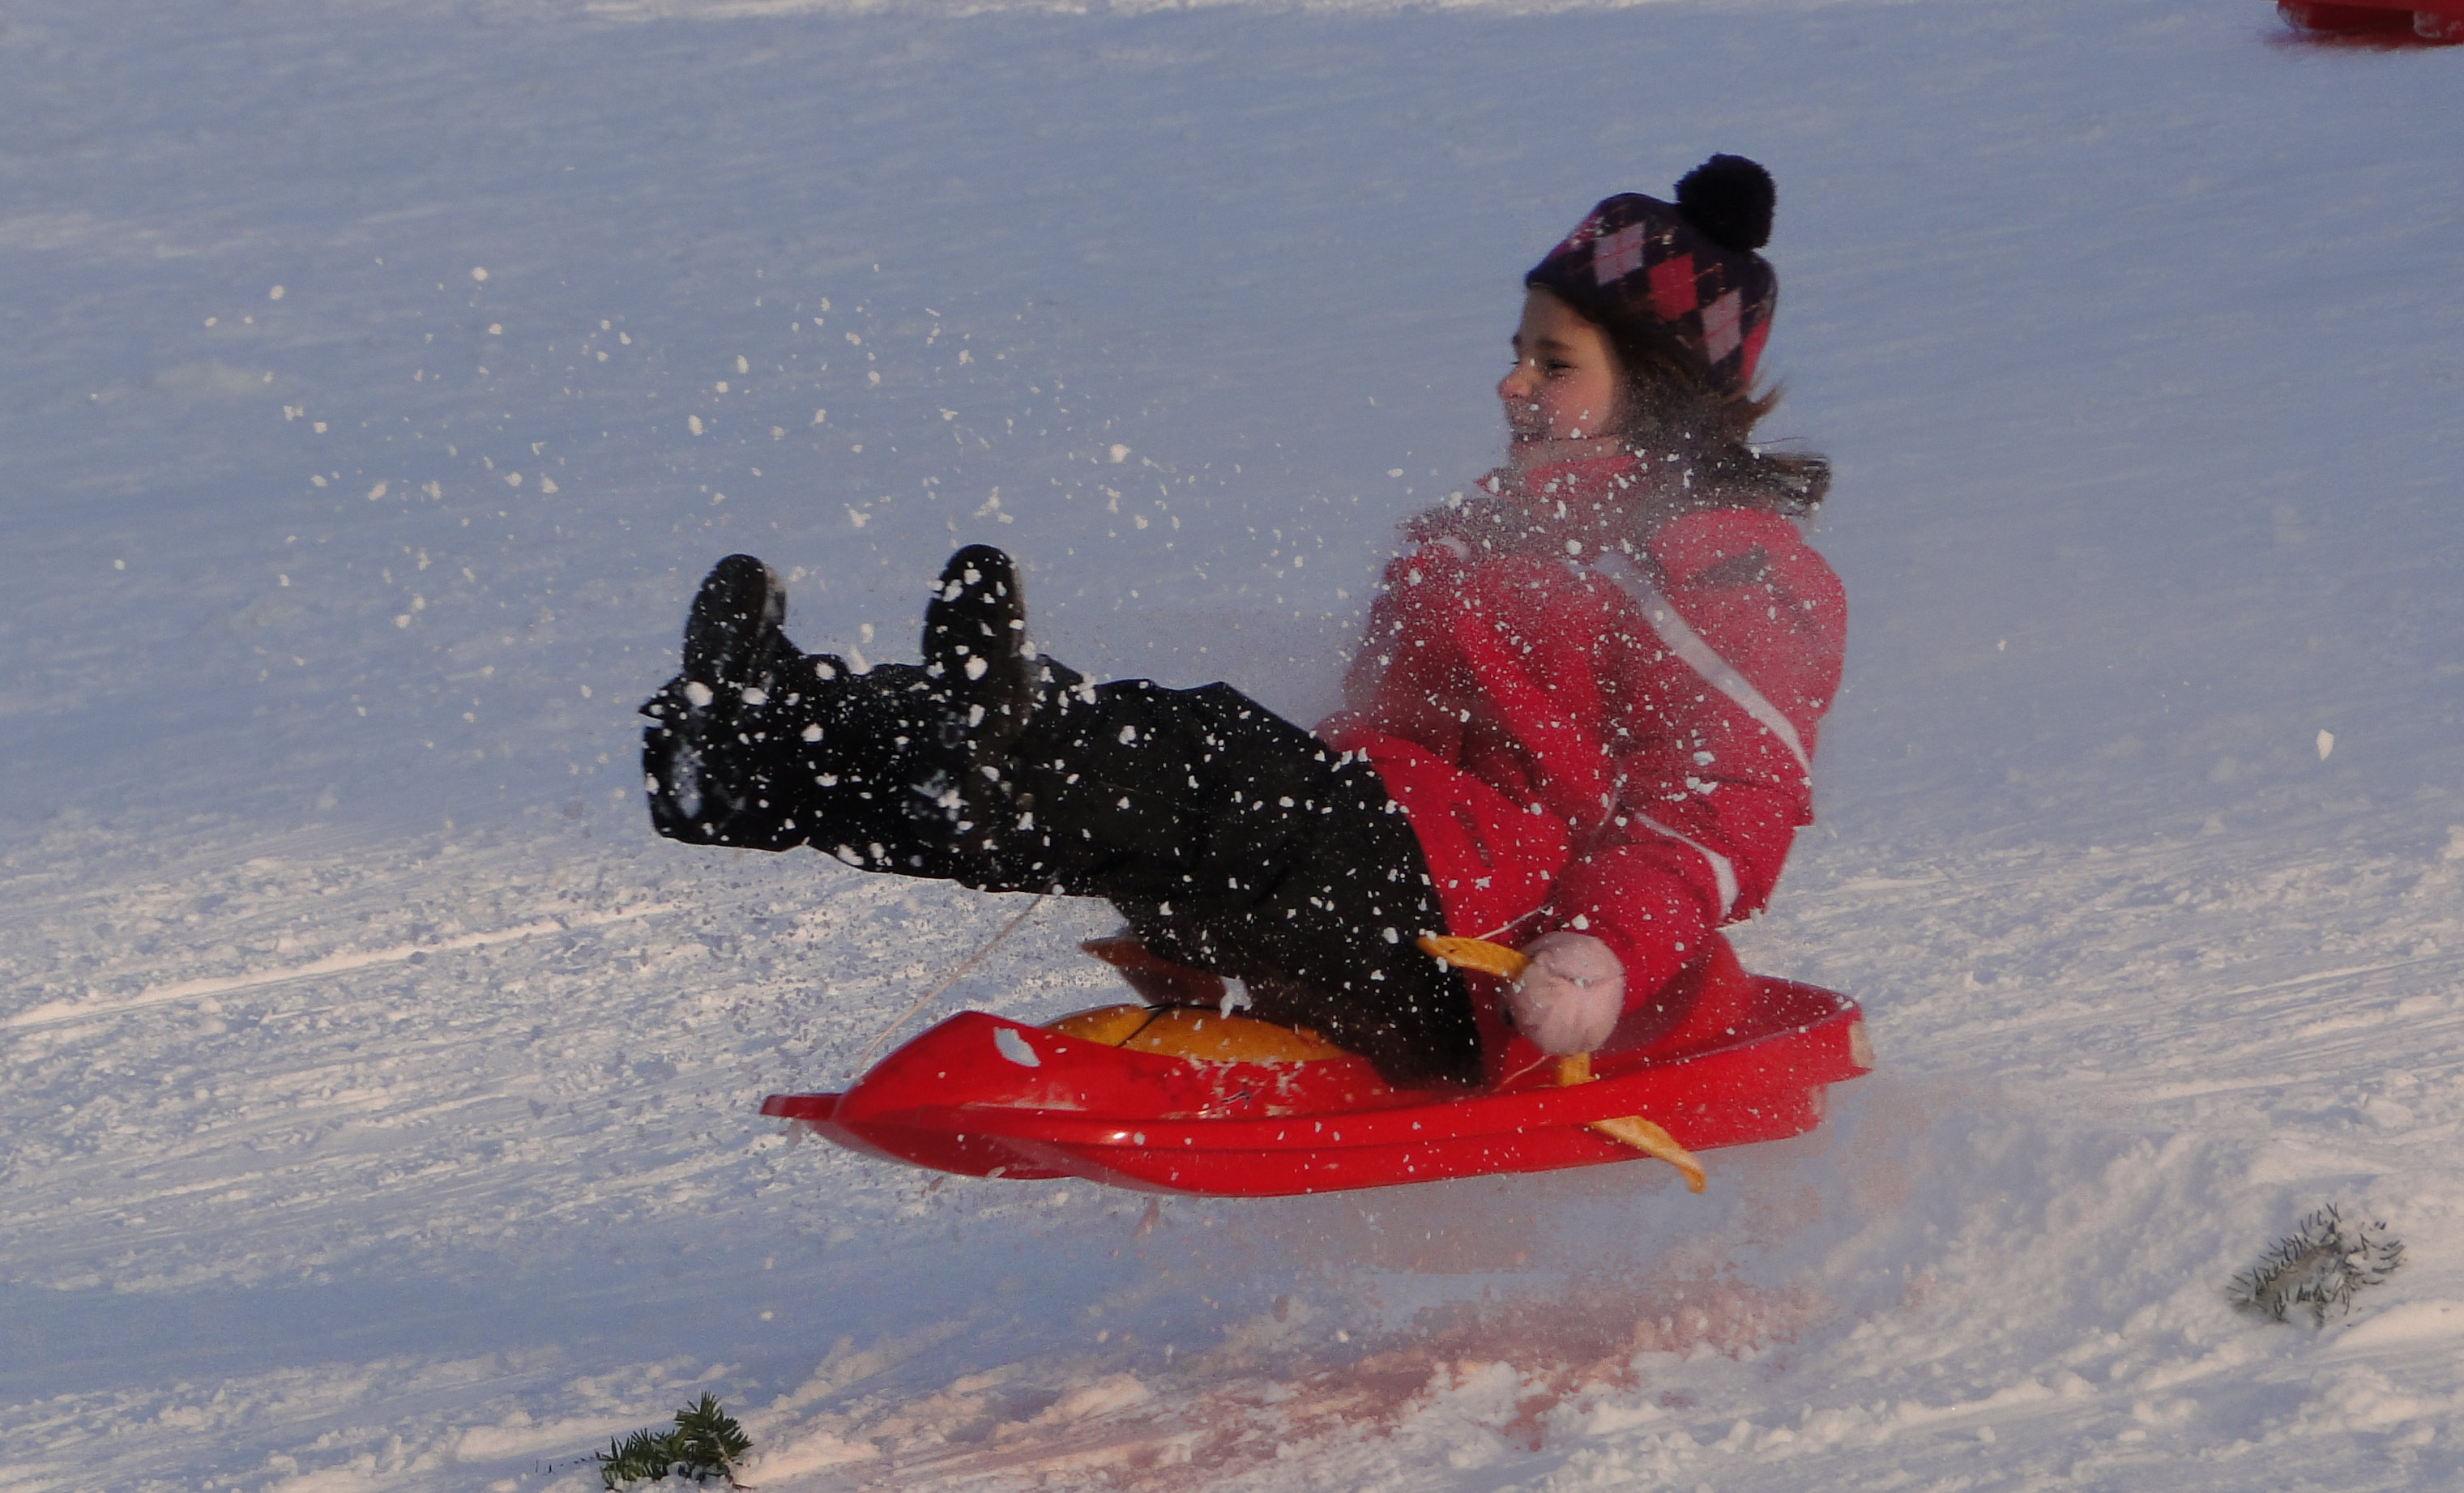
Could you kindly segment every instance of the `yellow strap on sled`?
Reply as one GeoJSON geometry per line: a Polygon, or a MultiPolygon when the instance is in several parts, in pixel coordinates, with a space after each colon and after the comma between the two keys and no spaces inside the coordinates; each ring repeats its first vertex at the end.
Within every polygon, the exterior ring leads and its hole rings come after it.
{"type": "Polygon", "coordinates": [[[1699,1162],[1661,1127],[1639,1116],[1625,1116],[1591,1122],[1589,1129],[1666,1162],[1677,1168],[1684,1177],[1689,1192],[1701,1195],[1706,1188],[1706,1175],[1699,1162]]]}
{"type": "MultiPolygon", "coordinates": [[[[1706,1189],[1706,1175],[1701,1164],[1661,1126],[1636,1115],[1590,1121],[1589,1129],[1670,1164],[1684,1175],[1689,1192],[1700,1194],[1706,1189]]],[[[1571,1087],[1594,1081],[1588,1052],[1558,1057],[1555,1077],[1560,1087],[1571,1087]]]]}
{"type": "Polygon", "coordinates": [[[1424,934],[1417,940],[1419,948],[1448,965],[1512,980],[1518,980],[1529,967],[1530,960],[1517,950],[1480,938],[1424,934]]]}
{"type": "MultiPolygon", "coordinates": [[[[1707,1177],[1701,1164],[1661,1126],[1638,1115],[1589,1121],[1590,1130],[1673,1165],[1684,1176],[1690,1193],[1705,1192],[1707,1177]]],[[[1417,939],[1419,948],[1451,966],[1518,981],[1530,965],[1529,957],[1509,947],[1478,938],[1425,934],[1417,939]]],[[[1594,1081],[1588,1052],[1558,1057],[1555,1077],[1560,1087],[1570,1087],[1594,1081]]]]}

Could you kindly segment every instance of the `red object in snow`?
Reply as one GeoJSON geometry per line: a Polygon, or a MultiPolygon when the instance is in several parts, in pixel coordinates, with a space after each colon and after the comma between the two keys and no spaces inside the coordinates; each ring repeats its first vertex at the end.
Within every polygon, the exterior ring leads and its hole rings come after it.
{"type": "MultiPolygon", "coordinates": [[[[1213,1061],[1126,1047],[973,1011],[944,1021],[891,1053],[843,1094],[770,1095],[761,1109],[854,1150],[957,1175],[1038,1178],[1071,1176],[1147,1191],[1224,1196],[1309,1194],[1504,1173],[1536,1172],[1638,1159],[1644,1153],[1592,1128],[1597,1122],[1640,1116],[1694,1151],[1795,1136],[1820,1124],[1827,1086],[1859,1076],[1874,1065],[1858,1006],[1843,997],[1808,985],[1756,977],[1724,1042],[1670,1058],[1645,1049],[1595,1056],[1593,1081],[1560,1087],[1546,1065],[1479,1091],[1391,1088],[1360,1057],[1336,1052],[1267,1061],[1213,1061]]],[[[1145,1014],[1132,1006],[1055,1023],[1091,1034],[1112,1019],[1136,1022],[1145,1014]]],[[[1193,1032],[1223,1019],[1186,1009],[1171,1016],[1193,1032]]],[[[1307,1047],[1312,1040],[1269,1027],[1307,1047]]]]}
{"type": "Polygon", "coordinates": [[[2290,26],[2305,32],[2333,34],[2409,31],[2417,39],[2441,44],[2464,43],[2464,0],[2338,0],[2334,3],[2321,3],[2318,0],[2277,0],[2277,11],[2290,26]]]}

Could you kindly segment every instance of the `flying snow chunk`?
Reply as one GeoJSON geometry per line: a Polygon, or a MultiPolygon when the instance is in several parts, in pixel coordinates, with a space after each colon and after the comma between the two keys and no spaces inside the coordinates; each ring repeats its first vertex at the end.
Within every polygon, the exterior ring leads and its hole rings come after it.
{"type": "Polygon", "coordinates": [[[2326,760],[2333,749],[2335,738],[2332,733],[2323,729],[2317,734],[2316,743],[2319,758],[2322,761],[2326,760]]]}
{"type": "Polygon", "coordinates": [[[269,292],[269,299],[277,301],[284,297],[286,288],[278,284],[272,287],[269,292]]]}
{"type": "Polygon", "coordinates": [[[1111,461],[1114,464],[1122,464],[1128,455],[1132,453],[1133,448],[1123,444],[1114,444],[1110,447],[1110,453],[1111,461]]]}
{"type": "Polygon", "coordinates": [[[488,278],[488,273],[484,267],[473,267],[470,273],[473,279],[478,282],[485,282],[488,278]]]}
{"type": "Polygon", "coordinates": [[[1013,1028],[1001,1026],[995,1029],[995,1045],[1003,1058],[1022,1066],[1034,1067],[1041,1065],[1041,1059],[1031,1044],[1013,1028]]]}

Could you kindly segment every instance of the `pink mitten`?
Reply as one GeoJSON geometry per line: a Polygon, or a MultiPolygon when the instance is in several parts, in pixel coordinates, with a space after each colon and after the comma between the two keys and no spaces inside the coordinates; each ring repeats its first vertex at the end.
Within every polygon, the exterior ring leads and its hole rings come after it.
{"type": "Polygon", "coordinates": [[[1595,936],[1560,930],[1544,935],[1522,951],[1532,962],[1507,997],[1513,1026],[1544,1053],[1565,1055],[1592,1051],[1606,1041],[1622,1013],[1624,979],[1621,964],[1610,947],[1595,936]]]}

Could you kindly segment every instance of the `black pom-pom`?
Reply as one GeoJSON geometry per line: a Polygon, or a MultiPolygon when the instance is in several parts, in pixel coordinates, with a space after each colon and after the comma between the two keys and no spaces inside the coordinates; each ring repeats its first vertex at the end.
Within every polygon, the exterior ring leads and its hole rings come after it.
{"type": "Polygon", "coordinates": [[[1677,205],[1688,223],[1725,248],[1741,252],[1758,251],[1769,241],[1775,202],[1775,187],[1770,174],[1760,164],[1737,155],[1716,154],[1685,175],[1676,186],[1677,205]]]}

